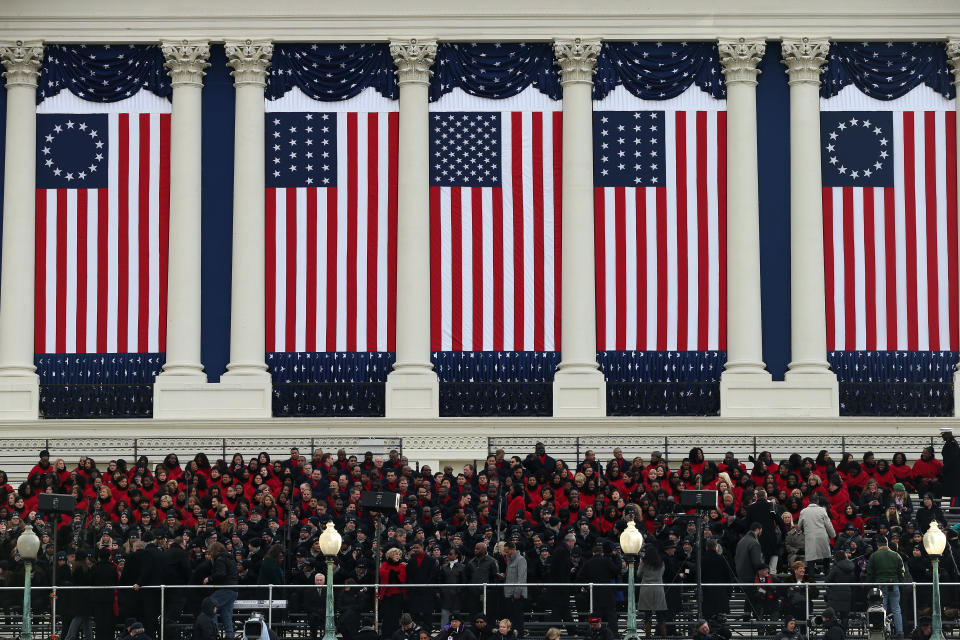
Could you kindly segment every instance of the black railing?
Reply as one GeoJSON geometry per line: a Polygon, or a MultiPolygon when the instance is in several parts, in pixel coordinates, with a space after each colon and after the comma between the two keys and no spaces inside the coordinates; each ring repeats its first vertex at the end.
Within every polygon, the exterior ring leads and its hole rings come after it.
{"type": "Polygon", "coordinates": [[[510,382],[440,382],[440,415],[444,417],[479,417],[552,416],[553,390],[552,382],[532,382],[528,383],[510,382]]]}
{"type": "Polygon", "coordinates": [[[385,383],[279,383],[273,382],[273,416],[278,417],[383,417],[385,413],[385,383]]]}
{"type": "Polygon", "coordinates": [[[607,382],[607,416],[710,416],[719,414],[720,406],[719,382],[645,382],[641,383],[623,382],[607,382]]]}
{"type": "Polygon", "coordinates": [[[153,383],[131,383],[129,384],[40,384],[40,415],[48,419],[132,418],[152,418],[153,400],[153,383]]]}
{"type": "Polygon", "coordinates": [[[878,416],[941,417],[954,415],[953,382],[839,382],[840,416],[878,416]]]}

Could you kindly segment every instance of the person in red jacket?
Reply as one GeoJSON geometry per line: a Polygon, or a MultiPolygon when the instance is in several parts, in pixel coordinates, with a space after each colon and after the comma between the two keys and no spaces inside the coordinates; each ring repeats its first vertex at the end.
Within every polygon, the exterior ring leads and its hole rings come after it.
{"type": "Polygon", "coordinates": [[[931,446],[924,448],[920,458],[914,464],[912,470],[912,477],[914,486],[920,495],[930,492],[939,495],[940,482],[942,475],[943,463],[935,458],[934,450],[931,446]]]}
{"type": "Polygon", "coordinates": [[[34,465],[28,474],[28,478],[29,478],[35,475],[44,475],[52,471],[53,471],[53,466],[50,462],[50,453],[47,449],[40,451],[38,464],[34,465]]]}
{"type": "Polygon", "coordinates": [[[389,585],[402,585],[406,583],[406,565],[401,562],[402,550],[397,547],[392,547],[385,552],[385,561],[380,565],[379,576],[380,584],[383,585],[380,590],[382,623],[381,637],[389,637],[398,627],[404,599],[404,588],[389,585]]]}

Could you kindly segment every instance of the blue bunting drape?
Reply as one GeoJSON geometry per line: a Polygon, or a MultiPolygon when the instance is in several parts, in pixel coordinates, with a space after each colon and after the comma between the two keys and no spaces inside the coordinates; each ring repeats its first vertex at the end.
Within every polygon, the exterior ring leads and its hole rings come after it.
{"type": "Polygon", "coordinates": [[[457,87],[469,94],[483,98],[504,99],[518,94],[531,85],[554,100],[559,100],[561,95],[559,72],[555,64],[551,46],[545,43],[445,43],[439,45],[430,86],[430,100],[435,101],[457,87]]]}
{"type": "Polygon", "coordinates": [[[47,45],[40,74],[37,97],[38,104],[46,98],[59,94],[61,90],[67,89],[80,98],[93,102],[115,102],[131,97],[142,89],[146,89],[159,96],[169,98],[172,94],[170,79],[164,66],[165,61],[160,47],[151,45],[112,46],[68,45],[47,45]]]}
{"type": "Polygon", "coordinates": [[[387,44],[381,43],[363,44],[279,44],[275,47],[267,82],[266,97],[272,100],[279,98],[294,87],[298,87],[307,95],[316,100],[333,101],[345,100],[359,94],[368,87],[372,87],[383,96],[397,100],[399,93],[394,71],[394,64],[387,44]]]}
{"type": "Polygon", "coordinates": [[[621,83],[630,93],[642,99],[651,100],[669,99],[680,95],[693,84],[718,99],[724,98],[726,93],[716,44],[699,42],[604,42],[597,63],[593,94],[594,99],[602,99],[621,83]]]}
{"type": "Polygon", "coordinates": [[[88,354],[35,354],[35,363],[40,380],[40,413],[46,418],[123,418],[148,417],[152,416],[153,384],[165,361],[165,353],[92,353],[88,354]]]}
{"type": "Polygon", "coordinates": [[[952,76],[946,60],[946,51],[943,42],[903,43],[883,42],[832,42],[821,81],[821,97],[828,98],[834,96],[842,89],[852,83],[865,94],[876,99],[887,100],[901,97],[922,83],[949,99],[954,97],[955,89],[952,84],[952,76]]]}

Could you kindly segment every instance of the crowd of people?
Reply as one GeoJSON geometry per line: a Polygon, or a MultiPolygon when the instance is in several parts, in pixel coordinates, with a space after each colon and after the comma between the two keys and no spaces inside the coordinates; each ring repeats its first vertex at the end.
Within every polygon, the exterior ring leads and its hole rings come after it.
{"type": "MultiPolygon", "coordinates": [[[[147,459],[97,461],[88,455],[74,465],[43,452],[23,483],[14,488],[0,470],[0,580],[7,586],[23,585],[24,567],[15,550],[19,534],[30,524],[41,538],[40,557],[33,563],[34,585],[100,587],[91,591],[61,590],[56,603],[65,639],[113,640],[119,624],[128,635],[157,638],[161,623],[172,632],[186,619],[192,620],[194,638],[235,637],[234,605],[237,598],[283,598],[288,612],[305,614],[313,639],[322,633],[326,608],[326,563],[318,537],[330,521],[344,538],[335,562],[336,629],[347,640],[358,640],[377,606],[379,636],[396,640],[504,640],[525,635],[530,611],[573,634],[581,623],[595,640],[618,636],[628,568],[635,565],[640,629],[648,635],[690,635],[678,622],[696,576],[698,548],[703,584],[730,583],[738,587],[704,586],[701,616],[692,634],[704,640],[725,613],[754,618],[781,629],[782,640],[794,640],[809,612],[807,596],[826,601],[834,627],[846,629],[852,612],[864,610],[866,590],[843,583],[882,583],[885,603],[894,614],[895,633],[921,626],[911,611],[930,614],[930,586],[900,590],[889,584],[903,581],[929,585],[933,569],[920,538],[934,520],[947,532],[948,545],[940,566],[942,581],[960,581],[958,537],[940,509],[940,496],[960,496],[960,446],[947,429],[941,452],[926,447],[911,465],[905,452],[880,460],[872,453],[789,457],[776,462],[768,451],[742,461],[731,451],[720,460],[707,460],[699,446],[671,465],[660,452],[627,460],[618,448],[602,462],[592,450],[572,465],[549,454],[541,442],[526,457],[491,454],[480,468],[413,469],[396,450],[380,456],[291,449],[289,457],[278,461],[267,454],[212,461],[202,452],[184,464],[172,453],[156,465],[147,459]],[[380,515],[362,506],[362,495],[375,490],[400,493],[400,510],[380,515]],[[38,512],[38,496],[44,493],[70,494],[77,500],[74,513],[51,515],[38,512]],[[646,539],[638,559],[624,557],[617,542],[631,519],[646,539]],[[702,513],[679,505],[683,490],[716,490],[718,503],[702,513]],[[745,594],[743,611],[729,611],[733,588],[745,594]],[[160,585],[194,585],[191,589],[165,588],[161,618],[160,585]]],[[[33,602],[38,609],[50,606],[46,588],[33,602]]],[[[2,592],[6,609],[18,606],[11,592],[2,592]]],[[[943,602],[960,602],[956,589],[943,602]]]]}

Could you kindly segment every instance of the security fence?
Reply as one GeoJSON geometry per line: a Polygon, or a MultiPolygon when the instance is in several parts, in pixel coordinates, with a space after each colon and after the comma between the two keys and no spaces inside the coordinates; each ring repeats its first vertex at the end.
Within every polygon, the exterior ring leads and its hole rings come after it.
{"type": "MultiPolygon", "coordinates": [[[[562,628],[571,637],[586,635],[588,614],[600,615],[618,638],[627,624],[626,583],[520,583],[444,584],[334,585],[335,623],[339,634],[353,638],[360,630],[374,628],[382,634],[391,632],[401,611],[412,611],[416,593],[426,595],[427,615],[414,617],[427,628],[436,632],[447,622],[448,614],[457,613],[470,626],[481,613],[494,625],[500,618],[511,618],[514,629],[521,625],[532,638],[552,627],[562,628]],[[451,589],[456,596],[457,609],[441,611],[437,598],[451,589]],[[518,589],[526,591],[519,603],[512,596],[518,589]]],[[[236,592],[223,601],[232,601],[234,627],[238,629],[255,614],[283,638],[316,638],[324,628],[327,591],[324,585],[273,585],[217,587],[206,585],[154,585],[105,587],[34,586],[30,599],[34,637],[47,636],[72,640],[71,627],[89,632],[91,624],[120,624],[124,617],[136,617],[159,640],[186,640],[191,637],[201,602],[218,588],[236,592]],[[117,618],[114,595],[122,618],[117,618]]],[[[896,630],[892,611],[882,611],[883,601],[872,598],[871,589],[889,584],[816,582],[755,584],[703,582],[699,600],[697,585],[692,583],[636,584],[637,616],[642,631],[648,613],[642,609],[651,591],[663,590],[668,608],[648,618],[662,627],[650,629],[655,637],[670,638],[689,637],[697,621],[705,617],[714,628],[736,636],[758,638],[773,637],[788,617],[812,637],[822,636],[824,621],[820,619],[827,605],[834,608],[846,629],[846,638],[892,637],[896,630]],[[849,588],[849,608],[838,606],[839,590],[849,588]]],[[[908,634],[922,617],[931,615],[932,584],[919,582],[899,582],[902,630],[908,634]]],[[[23,587],[1,587],[0,592],[0,637],[19,637],[23,622],[23,587]]],[[[946,638],[960,638],[960,582],[940,583],[941,617],[946,638]]]]}

